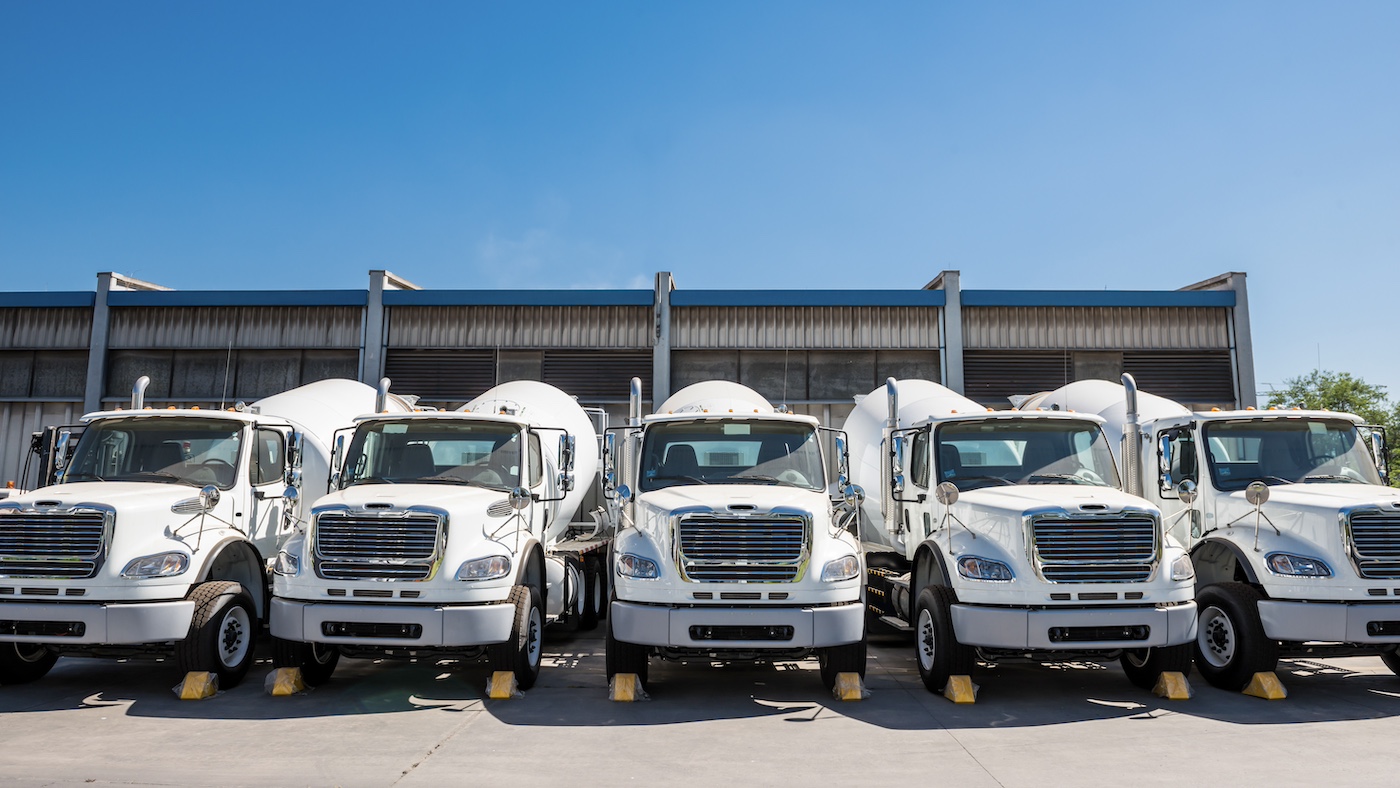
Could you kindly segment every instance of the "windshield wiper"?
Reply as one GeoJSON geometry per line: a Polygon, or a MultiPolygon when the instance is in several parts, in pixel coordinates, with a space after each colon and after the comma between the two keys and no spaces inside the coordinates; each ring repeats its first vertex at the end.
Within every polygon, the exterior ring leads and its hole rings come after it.
{"type": "Polygon", "coordinates": [[[709,484],[710,482],[704,479],[698,477],[687,475],[667,475],[665,476],[654,476],[649,478],[648,481],[688,481],[700,484],[709,484]]]}
{"type": "Polygon", "coordinates": [[[126,474],[126,480],[136,480],[137,477],[153,477],[159,479],[166,479],[173,480],[174,482],[191,486],[201,486],[200,482],[171,473],[163,471],[138,471],[126,474]]]}
{"type": "Polygon", "coordinates": [[[367,477],[354,478],[349,481],[347,486],[366,483],[370,484],[379,483],[396,484],[397,482],[391,479],[380,477],[367,476],[367,477]]]}
{"type": "Polygon", "coordinates": [[[981,481],[994,482],[1001,486],[1011,486],[1016,483],[1002,477],[996,476],[979,475],[981,476],[957,476],[946,480],[952,482],[961,489],[960,482],[977,482],[981,481]]]}
{"type": "Polygon", "coordinates": [[[1308,475],[1303,478],[1303,482],[1314,481],[1341,481],[1351,483],[1356,483],[1367,484],[1364,480],[1342,475],[1319,474],[1317,475],[1308,475]]]}
{"type": "Polygon", "coordinates": [[[785,486],[799,487],[805,489],[802,485],[775,477],[767,475],[751,474],[737,474],[722,480],[726,482],[733,480],[751,480],[763,483],[785,486]]]}
{"type": "Polygon", "coordinates": [[[1035,479],[1045,479],[1070,482],[1076,484],[1094,485],[1094,483],[1084,478],[1071,474],[1047,473],[1045,474],[1033,474],[1028,477],[1028,482],[1033,483],[1035,479]]]}
{"type": "Polygon", "coordinates": [[[459,483],[468,485],[497,490],[510,488],[493,486],[475,479],[470,479],[462,476],[451,474],[441,474],[433,476],[402,481],[414,483],[451,482],[459,483]]]}

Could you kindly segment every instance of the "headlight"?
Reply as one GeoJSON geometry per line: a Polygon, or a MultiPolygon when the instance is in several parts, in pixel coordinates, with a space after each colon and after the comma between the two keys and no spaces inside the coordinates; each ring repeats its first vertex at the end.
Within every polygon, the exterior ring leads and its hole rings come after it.
{"type": "Polygon", "coordinates": [[[138,558],[128,563],[122,571],[122,576],[132,578],[150,578],[175,576],[181,574],[187,570],[189,565],[189,556],[180,552],[167,552],[138,558]]]}
{"type": "Polygon", "coordinates": [[[1014,575],[1010,567],[1005,563],[974,556],[965,556],[957,559],[957,567],[960,575],[968,579],[990,581],[1011,581],[1014,575]]]}
{"type": "Polygon", "coordinates": [[[1188,555],[1182,555],[1173,561],[1171,569],[1171,577],[1173,581],[1182,581],[1194,579],[1195,575],[1193,563],[1188,555]]]}
{"type": "Polygon", "coordinates": [[[476,581],[496,579],[506,576],[511,571],[511,560],[505,556],[491,556],[485,558],[477,559],[464,562],[456,573],[456,579],[467,581],[476,581]]]}
{"type": "Polygon", "coordinates": [[[299,571],[299,560],[297,556],[285,550],[281,550],[277,555],[273,567],[273,573],[284,576],[295,576],[299,571]]]}
{"type": "Polygon", "coordinates": [[[836,582],[850,580],[858,576],[860,569],[860,563],[856,556],[848,555],[829,562],[824,566],[821,575],[821,582],[836,582]]]}
{"type": "Polygon", "coordinates": [[[617,569],[619,576],[641,579],[654,579],[660,576],[656,562],[649,559],[631,554],[624,553],[618,556],[617,569]]]}
{"type": "Polygon", "coordinates": [[[1320,559],[1284,553],[1271,553],[1266,556],[1266,564],[1273,574],[1289,576],[1331,577],[1332,573],[1329,567],[1320,559]]]}

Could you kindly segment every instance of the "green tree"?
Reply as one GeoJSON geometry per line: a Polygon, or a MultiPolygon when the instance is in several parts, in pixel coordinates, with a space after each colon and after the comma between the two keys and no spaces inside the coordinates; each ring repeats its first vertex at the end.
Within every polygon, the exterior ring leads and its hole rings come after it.
{"type": "Polygon", "coordinates": [[[1285,380],[1286,388],[1272,392],[1267,403],[1271,407],[1289,408],[1322,409],[1356,414],[1372,425],[1380,425],[1386,429],[1389,448],[1389,466],[1392,486],[1400,487],[1400,403],[1388,403],[1385,386],[1372,385],[1348,373],[1315,370],[1306,375],[1285,380]]]}

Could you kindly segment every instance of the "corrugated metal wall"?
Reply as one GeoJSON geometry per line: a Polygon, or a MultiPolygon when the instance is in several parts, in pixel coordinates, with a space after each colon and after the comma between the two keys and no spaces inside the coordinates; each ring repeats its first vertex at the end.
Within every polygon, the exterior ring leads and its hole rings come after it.
{"type": "Polygon", "coordinates": [[[939,345],[939,309],[929,307],[677,307],[672,310],[671,340],[673,349],[741,348],[756,349],[936,349],[939,345]]]}
{"type": "Polygon", "coordinates": [[[88,349],[91,329],[92,312],[91,308],[0,308],[0,349],[88,349]]]}
{"type": "Polygon", "coordinates": [[[964,347],[971,349],[1107,349],[1120,350],[1225,349],[1229,347],[1228,310],[1221,308],[1173,307],[1149,308],[1051,307],[964,307],[963,312],[964,347]]]}
{"type": "MultiPolygon", "coordinates": [[[[29,447],[31,434],[47,426],[75,423],[81,414],[82,402],[0,402],[0,486],[13,480],[20,488],[32,484],[33,479],[21,479],[21,474],[29,447]]],[[[36,471],[31,470],[31,478],[36,471]]]]}
{"type": "Polygon", "coordinates": [[[363,309],[359,307],[274,307],[245,306],[233,307],[138,308],[134,307],[111,308],[109,348],[115,349],[180,348],[225,348],[231,343],[234,348],[358,348],[361,342],[363,309]]]}
{"type": "Polygon", "coordinates": [[[652,343],[652,309],[644,307],[600,307],[578,306],[556,307],[508,306],[400,306],[387,308],[388,346],[406,348],[534,348],[650,349],[652,343]]]}

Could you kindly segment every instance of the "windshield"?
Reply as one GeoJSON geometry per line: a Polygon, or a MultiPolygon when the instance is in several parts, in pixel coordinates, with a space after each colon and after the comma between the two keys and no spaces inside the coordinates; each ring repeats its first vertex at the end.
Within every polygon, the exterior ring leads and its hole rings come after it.
{"type": "Polygon", "coordinates": [[[936,482],[951,481],[961,490],[1013,484],[1067,484],[1118,487],[1119,481],[1109,446],[1098,423],[1059,419],[1022,418],[962,421],[943,424],[937,429],[933,459],[936,466],[936,482]]]}
{"type": "Polygon", "coordinates": [[[655,424],[648,428],[642,455],[643,459],[640,489],[646,491],[687,484],[730,483],[784,485],[816,490],[825,489],[822,461],[815,428],[801,423],[754,420],[697,420],[655,424]]]}
{"type": "Polygon", "coordinates": [[[1221,491],[1241,490],[1256,479],[1271,485],[1294,483],[1339,483],[1382,484],[1378,472],[1353,423],[1340,419],[1278,419],[1210,422],[1205,425],[1207,457],[1213,484],[1221,491]]]}
{"type": "Polygon", "coordinates": [[[138,481],[181,484],[200,487],[212,484],[223,490],[231,489],[235,481],[241,446],[242,423],[221,419],[146,416],[142,417],[102,419],[92,422],[83,432],[63,480],[69,482],[92,481],[138,481]]]}
{"type": "Polygon", "coordinates": [[[510,423],[443,419],[406,419],[402,420],[375,420],[361,424],[355,434],[346,457],[342,486],[373,483],[427,483],[466,484],[508,491],[519,484],[521,455],[520,429],[510,423]]]}

